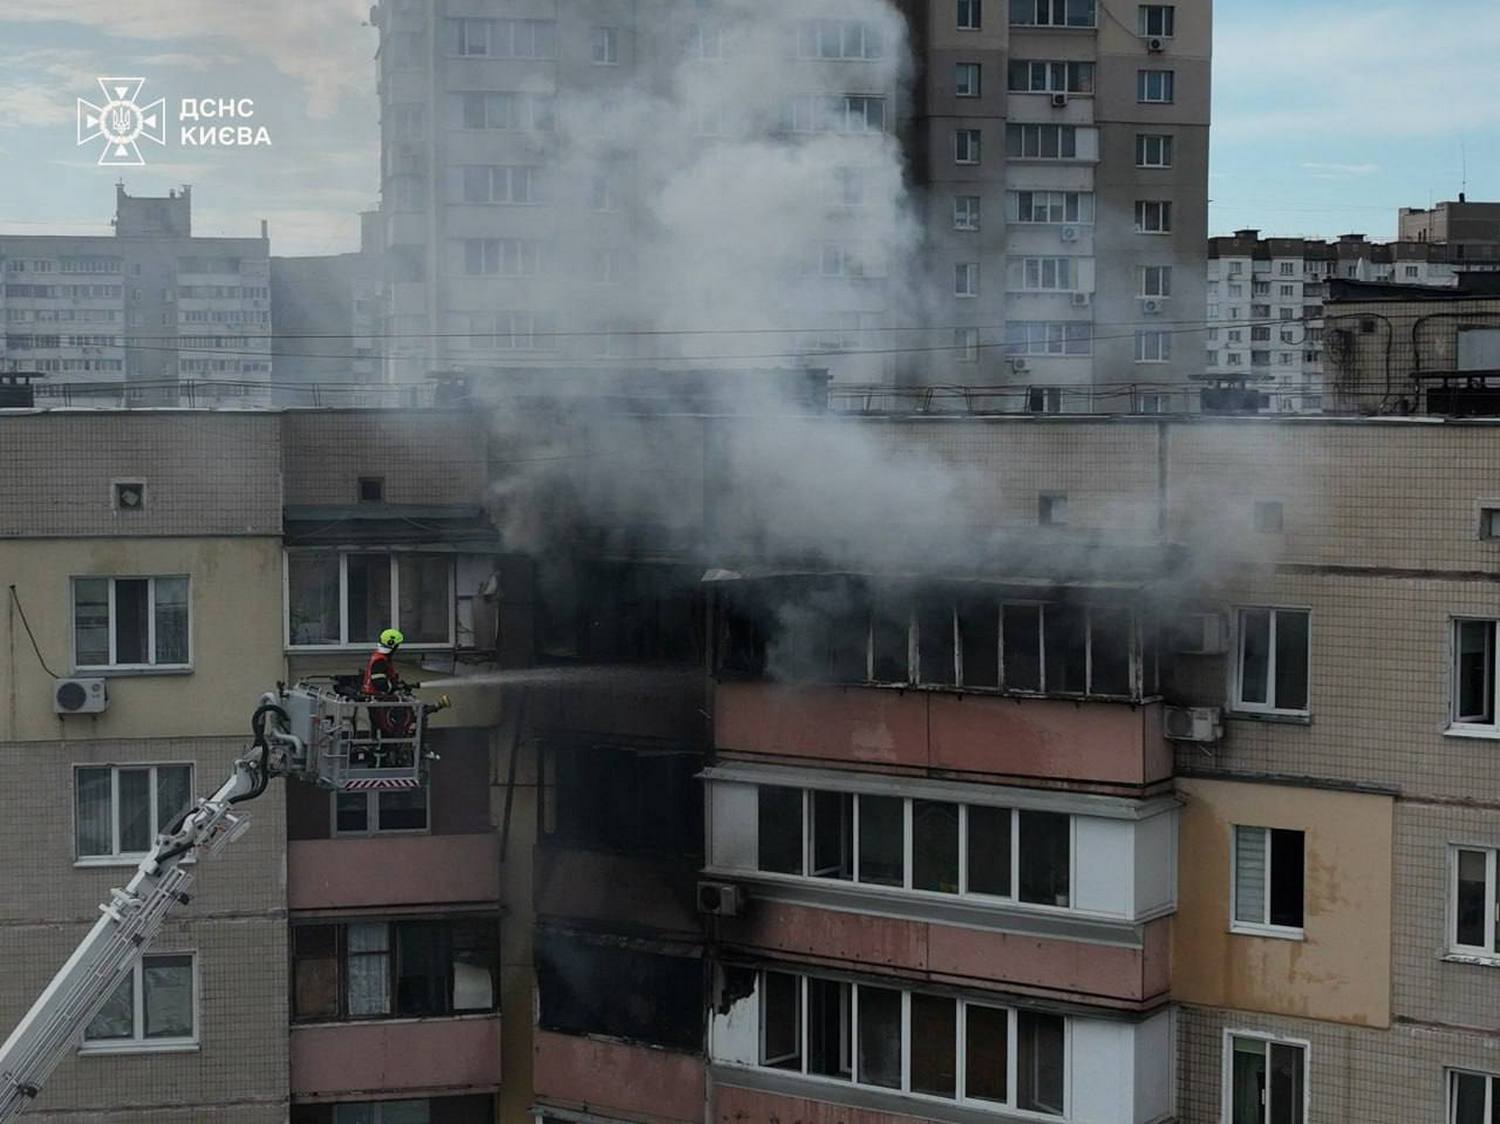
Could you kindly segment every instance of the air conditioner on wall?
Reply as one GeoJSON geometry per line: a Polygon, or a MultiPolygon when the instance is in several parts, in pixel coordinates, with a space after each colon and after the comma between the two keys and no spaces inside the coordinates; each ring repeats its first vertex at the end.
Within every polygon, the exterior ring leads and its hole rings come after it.
{"type": "Polygon", "coordinates": [[[1075,226],[1063,226],[1059,231],[1060,239],[1064,242],[1076,242],[1079,237],[1079,229],[1075,226]]]}
{"type": "Polygon", "coordinates": [[[1027,371],[1029,366],[1027,359],[1020,357],[1009,359],[1009,364],[1012,371],[1018,373],[1027,371]]]}
{"type": "Polygon", "coordinates": [[[54,680],[53,688],[55,712],[60,715],[75,714],[93,714],[105,712],[108,704],[106,680],[102,678],[68,678],[54,680]]]}
{"type": "Polygon", "coordinates": [[[1075,292],[1071,294],[1071,302],[1074,307],[1084,308],[1090,306],[1091,302],[1091,294],[1087,292],[1075,292]]]}
{"type": "Polygon", "coordinates": [[[1065,108],[1068,103],[1068,95],[1064,92],[1054,92],[1051,96],[1051,104],[1053,108],[1065,108]]]}
{"type": "Polygon", "coordinates": [[[1160,314],[1163,308],[1163,301],[1159,298],[1144,298],[1141,303],[1141,309],[1144,314],[1151,315],[1156,315],[1160,314]]]}
{"type": "Polygon", "coordinates": [[[1221,711],[1217,708],[1207,708],[1166,707],[1164,711],[1164,734],[1169,740],[1198,743],[1214,743],[1222,739],[1221,711]]]}
{"type": "Polygon", "coordinates": [[[740,915],[744,911],[745,899],[743,889],[735,883],[712,881],[699,881],[697,888],[697,902],[699,912],[707,915],[732,917],[740,915]]]}
{"type": "Polygon", "coordinates": [[[1162,53],[1165,49],[1166,43],[1162,37],[1151,37],[1147,39],[1146,44],[1148,51],[1152,53],[1162,53]]]}

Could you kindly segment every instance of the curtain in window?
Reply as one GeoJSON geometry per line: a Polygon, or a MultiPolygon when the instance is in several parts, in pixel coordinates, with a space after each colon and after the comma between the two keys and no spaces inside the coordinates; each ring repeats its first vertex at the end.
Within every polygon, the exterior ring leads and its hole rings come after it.
{"type": "Polygon", "coordinates": [[[449,1009],[455,1012],[468,1011],[486,1011],[494,1009],[496,992],[497,931],[493,921],[483,920],[470,922],[454,922],[451,927],[452,957],[452,995],[449,1009]]]}
{"type": "Polygon", "coordinates": [[[901,991],[860,985],[857,994],[858,1052],[858,1080],[863,1083],[891,1088],[900,1088],[902,1079],[902,997],[901,991]]]}
{"type": "Polygon", "coordinates": [[[127,974],[85,1031],[85,1039],[92,1041],[128,1039],[134,1036],[134,974],[127,974]]]}
{"type": "Polygon", "coordinates": [[[452,612],[449,578],[452,560],[447,556],[419,555],[401,555],[398,562],[398,574],[400,597],[399,623],[408,643],[447,643],[452,612]]]}
{"type": "Polygon", "coordinates": [[[351,923],[347,929],[347,1012],[352,1017],[390,1014],[389,926],[384,923],[351,923]]]}
{"type": "Polygon", "coordinates": [[[1018,1013],[1017,1040],[1018,1108],[1060,1115],[1063,1111],[1064,1089],[1064,1020],[1058,1016],[1022,1011],[1018,1013]]]}
{"type": "Polygon", "coordinates": [[[144,1038],[185,1038],[193,1035],[193,978],[192,957],[183,955],[146,958],[143,966],[144,1038]]]}
{"type": "Polygon", "coordinates": [[[1266,829],[1253,827],[1235,827],[1235,892],[1234,915],[1236,921],[1259,923],[1265,922],[1266,864],[1266,829]]]}
{"type": "Polygon", "coordinates": [[[104,767],[78,769],[76,776],[76,813],[75,817],[77,858],[111,854],[113,845],[111,807],[112,792],[111,769],[104,767]]]}
{"type": "Polygon", "coordinates": [[[154,662],[158,664],[185,664],[189,662],[189,582],[185,577],[155,579],[155,612],[156,646],[154,662]]]}
{"type": "Polygon", "coordinates": [[[77,579],[74,583],[74,608],[75,658],[79,667],[102,666],[110,663],[109,624],[109,579],[77,579]]]}
{"type": "Polygon", "coordinates": [[[348,638],[349,643],[374,643],[382,630],[391,626],[390,556],[386,554],[355,554],[347,556],[348,638]]]}
{"type": "Polygon", "coordinates": [[[294,645],[331,645],[340,643],[339,571],[340,563],[337,553],[296,553],[288,555],[289,613],[290,642],[294,645]]]}
{"type": "Polygon", "coordinates": [[[118,769],[119,819],[119,840],[121,853],[143,853],[149,850],[153,841],[151,790],[151,769],[118,769]]]}

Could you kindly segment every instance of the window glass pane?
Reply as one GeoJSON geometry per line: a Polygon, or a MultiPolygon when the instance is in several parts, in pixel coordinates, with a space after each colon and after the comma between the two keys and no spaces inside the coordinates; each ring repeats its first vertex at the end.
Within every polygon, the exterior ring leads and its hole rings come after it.
{"type": "Polygon", "coordinates": [[[1457,672],[1455,677],[1457,685],[1456,719],[1460,721],[1494,723],[1494,654],[1493,649],[1494,623],[1489,621],[1460,621],[1456,623],[1457,672]]]}
{"type": "Polygon", "coordinates": [[[1308,697],[1308,614],[1304,612],[1280,610],[1276,614],[1275,630],[1276,660],[1275,706],[1279,709],[1294,710],[1306,710],[1308,697]]]}
{"type": "Polygon", "coordinates": [[[1065,814],[1029,811],[1019,811],[1019,896],[1021,901],[1058,906],[1068,906],[1070,898],[1071,818],[1065,814]]]}
{"type": "Polygon", "coordinates": [[[872,618],[873,677],[876,682],[906,682],[908,678],[908,607],[904,602],[884,598],[877,606],[872,618]]]}
{"type": "Polygon", "coordinates": [[[86,1029],[84,1038],[91,1041],[127,1039],[134,1037],[134,973],[128,973],[86,1029]]]}
{"type": "Polygon", "coordinates": [[[355,554],[347,557],[348,603],[348,642],[353,643],[374,643],[382,630],[391,626],[390,571],[390,556],[386,554],[355,554]]]}
{"type": "Polygon", "coordinates": [[[151,815],[150,769],[120,769],[118,777],[119,811],[119,840],[121,853],[143,853],[150,849],[153,839],[151,815]]]}
{"type": "Polygon", "coordinates": [[[293,1017],[300,1019],[331,1019],[339,1016],[339,984],[337,946],[338,927],[334,925],[301,925],[292,927],[293,961],[293,1017]]]}
{"type": "Polygon", "coordinates": [[[1064,1019],[1059,1016],[1028,1011],[1019,1011],[1017,1028],[1017,1108],[1058,1115],[1063,1111],[1064,1087],[1064,1019]]]}
{"type": "Polygon", "coordinates": [[[800,1005],[799,976],[778,972],[765,972],[763,980],[762,1039],[761,1064],[777,1068],[801,1070],[800,1033],[800,1005]]]}
{"type": "Polygon", "coordinates": [[[191,766],[162,766],[157,768],[157,811],[156,831],[164,830],[191,802],[191,766]]]}
{"type": "Polygon", "coordinates": [[[913,888],[956,894],[959,889],[959,807],[955,804],[922,800],[913,800],[913,888]]]}
{"type": "Polygon", "coordinates": [[[967,811],[967,872],[969,892],[1009,897],[1011,893],[1011,813],[1009,809],[970,805],[967,811]]]}
{"type": "Polygon", "coordinates": [[[936,598],[919,602],[916,609],[917,615],[919,661],[919,672],[922,683],[939,684],[952,684],[956,682],[954,644],[954,623],[952,603],[945,599],[936,598]]]}
{"type": "Polygon", "coordinates": [[[77,769],[76,774],[76,810],[75,817],[77,858],[108,855],[112,852],[112,790],[111,769],[107,767],[77,769]]]}
{"type": "Polygon", "coordinates": [[[135,665],[149,663],[149,579],[115,579],[114,631],[116,648],[115,663],[122,665],[135,665]]]}
{"type": "Polygon", "coordinates": [[[1485,1112],[1486,1089],[1490,1079],[1476,1074],[1454,1073],[1452,1077],[1452,1113],[1451,1124],[1488,1124],[1485,1112]]]}
{"type": "Polygon", "coordinates": [[[289,642],[294,645],[331,645],[340,643],[339,587],[339,556],[333,553],[321,554],[294,553],[288,555],[289,607],[289,642]]]}
{"type": "Polygon", "coordinates": [[[335,811],[336,831],[343,832],[358,833],[370,830],[369,815],[370,794],[366,792],[342,792],[335,795],[335,811]]]}
{"type": "Polygon", "coordinates": [[[967,1004],[966,1008],[965,1079],[965,1096],[1004,1104],[1008,1096],[1008,1052],[1009,1014],[1007,1010],[967,1004]]]}
{"type": "Polygon", "coordinates": [[[858,1065],[857,1079],[860,1083],[899,1089],[902,1081],[902,993],[898,990],[859,985],[858,990],[858,1065]]]}
{"type": "Polygon", "coordinates": [[[75,659],[79,666],[103,666],[109,664],[109,579],[79,579],[74,582],[75,659]]]}
{"type": "Polygon", "coordinates": [[[809,977],[806,981],[808,1010],[808,1073],[849,1080],[851,1074],[851,984],[809,977]]]}
{"type": "Polygon", "coordinates": [[[379,831],[419,831],[427,828],[427,790],[423,788],[378,793],[379,831]]]}
{"type": "Polygon", "coordinates": [[[762,871],[790,874],[802,874],[802,790],[780,786],[761,786],[758,791],[758,869],[762,871]]]}
{"type": "Polygon", "coordinates": [[[145,1037],[149,1039],[162,1038],[185,1038],[193,1036],[193,969],[191,956],[158,956],[145,958],[143,969],[145,1037]]]}
{"type": "Polygon", "coordinates": [[[1237,826],[1235,830],[1234,848],[1235,875],[1234,920],[1262,925],[1266,919],[1266,828],[1237,826]]]}
{"type": "Polygon", "coordinates": [[[1303,1124],[1303,1083],[1302,1066],[1303,1052],[1301,1048],[1273,1042],[1270,1046],[1270,1092],[1269,1121],[1273,1124],[1303,1124]]]}
{"type": "Polygon", "coordinates": [[[1049,692],[1083,692],[1086,688],[1086,671],[1085,614],[1081,607],[1061,604],[1048,604],[1044,610],[1045,689],[1049,692]]]}
{"type": "Polygon", "coordinates": [[[449,587],[450,559],[445,556],[419,555],[401,555],[398,560],[400,601],[399,612],[399,627],[405,635],[407,643],[448,643],[452,610],[449,587]]]}
{"type": "Polygon", "coordinates": [[[488,920],[454,922],[451,928],[451,945],[452,987],[451,1008],[454,1012],[491,1010],[495,1008],[498,935],[495,922],[488,920]]]}
{"type": "Polygon", "coordinates": [[[1480,948],[1485,946],[1485,918],[1486,852],[1461,849],[1457,855],[1457,886],[1455,943],[1480,948]]]}
{"type": "Polygon", "coordinates": [[[431,1118],[430,1102],[426,1100],[383,1101],[379,1105],[379,1124],[430,1124],[431,1118]]]}
{"type": "Polygon", "coordinates": [[[444,922],[397,922],[396,927],[397,947],[396,1014],[400,1016],[440,1015],[449,1013],[449,996],[447,980],[450,957],[449,927],[444,922]]]}
{"type": "Polygon", "coordinates": [[[1037,691],[1041,689],[1040,638],[1040,607],[1035,605],[1005,605],[1003,611],[1004,669],[1005,685],[1007,689],[1037,691]]]}
{"type": "Polygon", "coordinates": [[[903,884],[904,852],[904,803],[903,798],[861,795],[859,799],[859,880],[863,882],[899,886],[903,884]]]}
{"type": "Polygon", "coordinates": [[[1231,1124],[1265,1124],[1264,1107],[1267,1084],[1266,1043],[1253,1039],[1233,1038],[1232,1046],[1231,1124]]]}
{"type": "Polygon", "coordinates": [[[951,998],[915,993],[911,996],[911,1089],[915,1092],[951,1098],[956,1096],[957,1005],[951,998]]]}
{"type": "Polygon", "coordinates": [[[813,875],[851,880],[853,876],[853,798],[852,794],[820,791],[813,791],[810,796],[812,821],[813,875]]]}
{"type": "Polygon", "coordinates": [[[999,615],[996,603],[988,599],[977,599],[959,604],[958,615],[964,685],[994,687],[999,686],[999,615]]]}
{"type": "Polygon", "coordinates": [[[155,606],[156,646],[154,662],[158,664],[187,664],[189,660],[189,581],[184,577],[155,579],[155,606]]]}
{"type": "Polygon", "coordinates": [[[1299,928],[1303,925],[1304,867],[1304,832],[1289,830],[1272,830],[1271,835],[1271,874],[1270,919],[1272,924],[1299,928]]]}
{"type": "Polygon", "coordinates": [[[389,935],[387,923],[379,922],[357,922],[347,926],[347,1009],[350,1016],[356,1017],[389,1014],[391,1010],[390,995],[389,935]]]}
{"type": "Polygon", "coordinates": [[[1130,662],[1131,628],[1130,614],[1127,609],[1091,609],[1090,622],[1090,691],[1097,694],[1128,695],[1130,690],[1130,662]]]}
{"type": "Polygon", "coordinates": [[[337,1104],[333,1106],[334,1113],[333,1124],[377,1124],[376,1112],[379,1106],[374,1103],[353,1103],[351,1104],[337,1104]]]}
{"type": "Polygon", "coordinates": [[[1241,610],[1240,617],[1241,645],[1240,652],[1240,701],[1247,703],[1267,703],[1270,641],[1270,614],[1267,609],[1241,610]]]}

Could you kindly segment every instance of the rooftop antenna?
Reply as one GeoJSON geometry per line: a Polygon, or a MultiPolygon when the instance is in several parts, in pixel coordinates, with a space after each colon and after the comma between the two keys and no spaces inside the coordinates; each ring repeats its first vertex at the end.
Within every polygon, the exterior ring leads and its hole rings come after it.
{"type": "Polygon", "coordinates": [[[1461,180],[1460,201],[1466,200],[1467,176],[1466,149],[1466,143],[1461,141],[1461,180]]]}

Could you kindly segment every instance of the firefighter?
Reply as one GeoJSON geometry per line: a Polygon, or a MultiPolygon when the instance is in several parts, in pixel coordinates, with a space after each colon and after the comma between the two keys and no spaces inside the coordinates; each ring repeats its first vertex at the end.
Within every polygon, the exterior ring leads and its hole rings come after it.
{"type": "MultiPolygon", "coordinates": [[[[395,663],[395,656],[405,637],[397,628],[387,628],[381,632],[378,645],[369,658],[363,680],[363,693],[367,699],[386,701],[407,695],[409,688],[401,679],[395,663]]],[[[371,707],[371,726],[385,737],[400,738],[410,737],[415,730],[415,712],[409,707],[371,707]]]]}

